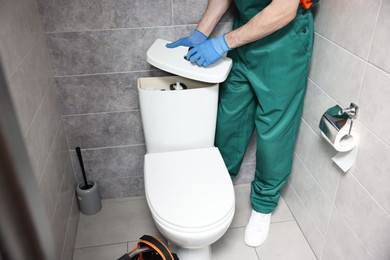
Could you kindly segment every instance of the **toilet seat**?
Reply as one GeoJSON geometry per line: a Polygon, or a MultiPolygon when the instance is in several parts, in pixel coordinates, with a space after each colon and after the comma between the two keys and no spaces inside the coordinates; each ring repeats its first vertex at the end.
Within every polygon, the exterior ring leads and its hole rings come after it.
{"type": "Polygon", "coordinates": [[[147,201],[156,221],[170,228],[178,231],[193,232],[203,231],[211,229],[223,223],[233,215],[235,206],[233,185],[229,174],[218,149],[214,147],[208,148],[182,151],[178,151],[162,153],[145,154],[145,185],[147,201]]]}

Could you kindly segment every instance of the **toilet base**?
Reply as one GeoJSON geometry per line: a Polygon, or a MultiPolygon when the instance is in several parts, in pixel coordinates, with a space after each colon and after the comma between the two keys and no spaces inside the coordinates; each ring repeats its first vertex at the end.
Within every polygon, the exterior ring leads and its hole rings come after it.
{"type": "Polygon", "coordinates": [[[175,253],[176,253],[180,260],[211,260],[212,252],[212,250],[211,245],[201,248],[192,249],[182,248],[177,246],[171,242],[168,242],[168,246],[171,251],[175,253]]]}

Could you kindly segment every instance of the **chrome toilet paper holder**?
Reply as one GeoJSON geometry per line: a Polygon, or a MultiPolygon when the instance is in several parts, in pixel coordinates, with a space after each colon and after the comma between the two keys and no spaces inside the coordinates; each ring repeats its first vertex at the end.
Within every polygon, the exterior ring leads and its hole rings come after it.
{"type": "Polygon", "coordinates": [[[326,136],[331,142],[334,142],[339,131],[343,128],[349,125],[349,129],[348,133],[351,134],[354,119],[358,118],[357,117],[359,107],[355,103],[351,103],[350,106],[344,109],[337,105],[328,109],[322,116],[320,121],[319,128],[326,136]]]}

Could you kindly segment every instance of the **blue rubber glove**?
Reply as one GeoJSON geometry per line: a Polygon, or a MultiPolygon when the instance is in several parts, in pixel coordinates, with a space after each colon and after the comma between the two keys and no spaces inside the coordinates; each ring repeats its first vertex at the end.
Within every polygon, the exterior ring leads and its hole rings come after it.
{"type": "Polygon", "coordinates": [[[186,56],[186,58],[192,62],[196,62],[198,65],[206,67],[215,62],[222,57],[224,53],[232,49],[227,45],[224,35],[221,35],[220,37],[207,40],[200,44],[190,48],[186,56]]]}
{"type": "Polygon", "coordinates": [[[183,46],[188,47],[196,45],[201,43],[207,40],[209,38],[201,32],[199,30],[195,29],[191,35],[187,37],[183,38],[180,39],[174,42],[167,44],[166,47],[170,48],[174,48],[179,46],[183,46]]]}

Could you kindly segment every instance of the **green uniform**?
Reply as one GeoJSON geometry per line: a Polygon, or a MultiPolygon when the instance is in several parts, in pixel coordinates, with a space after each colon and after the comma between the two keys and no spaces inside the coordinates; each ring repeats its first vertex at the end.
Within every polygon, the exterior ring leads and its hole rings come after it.
{"type": "MultiPolygon", "coordinates": [[[[251,202],[254,210],[263,213],[271,213],[277,205],[280,194],[280,190],[287,181],[292,165],[294,148],[301,117],[314,36],[313,20],[311,11],[299,7],[296,18],[283,28],[264,38],[231,51],[227,54],[233,61],[233,67],[226,81],[220,85],[220,97],[216,135],[216,145],[220,150],[231,176],[234,177],[238,174],[247,146],[255,129],[257,134],[256,171],[251,187],[251,202]]],[[[247,22],[255,15],[269,4],[271,0],[234,0],[237,8],[237,12],[234,22],[234,28],[238,28],[247,22]]]]}

